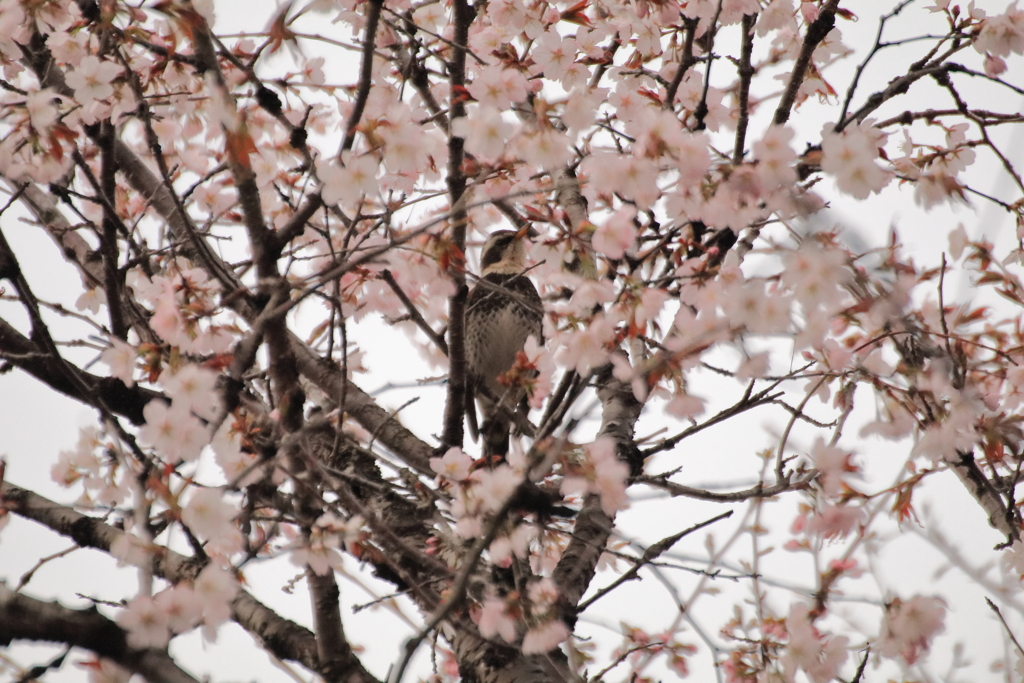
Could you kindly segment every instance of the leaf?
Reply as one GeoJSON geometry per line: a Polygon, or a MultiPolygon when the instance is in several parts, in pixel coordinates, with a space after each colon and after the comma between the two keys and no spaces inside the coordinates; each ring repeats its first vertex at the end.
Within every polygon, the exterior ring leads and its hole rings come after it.
{"type": "Polygon", "coordinates": [[[246,169],[251,171],[251,163],[248,155],[258,152],[251,136],[243,125],[238,132],[225,129],[226,143],[226,150],[231,160],[246,169]]]}
{"type": "Polygon", "coordinates": [[[297,35],[288,28],[288,22],[287,17],[292,7],[292,3],[286,3],[278,14],[272,19],[267,31],[270,40],[269,45],[269,53],[273,53],[279,50],[284,43],[293,43],[297,46],[296,40],[297,35]]]}

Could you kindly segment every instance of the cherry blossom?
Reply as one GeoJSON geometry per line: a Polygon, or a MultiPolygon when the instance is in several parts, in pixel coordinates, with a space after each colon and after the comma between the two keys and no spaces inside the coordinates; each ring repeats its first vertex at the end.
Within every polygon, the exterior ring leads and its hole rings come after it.
{"type": "Polygon", "coordinates": [[[765,188],[770,190],[780,186],[791,184],[797,180],[796,172],[790,165],[798,158],[789,145],[795,133],[790,128],[783,126],[772,126],[762,139],[753,145],[754,155],[758,162],[757,168],[758,174],[765,188]]]}
{"type": "Polygon", "coordinates": [[[210,541],[209,550],[228,555],[238,550],[241,542],[240,535],[232,522],[238,513],[237,509],[224,499],[222,492],[216,489],[205,489],[195,492],[181,512],[182,521],[200,538],[210,541]]]}
{"type": "Polygon", "coordinates": [[[825,683],[834,679],[848,656],[846,648],[849,639],[843,636],[824,637],[815,627],[809,618],[809,610],[806,604],[794,603],[785,621],[786,629],[789,640],[782,661],[787,680],[792,680],[796,668],[802,669],[813,683],[825,683]]]}
{"type": "Polygon", "coordinates": [[[431,458],[431,469],[435,471],[438,475],[454,482],[466,481],[469,477],[473,459],[467,455],[459,448],[450,448],[442,458],[431,458]]]}
{"type": "Polygon", "coordinates": [[[917,595],[909,600],[903,601],[897,598],[887,605],[879,636],[878,644],[879,652],[886,657],[901,657],[909,665],[915,663],[924,651],[928,650],[935,635],[943,631],[946,608],[944,601],[939,598],[917,595]]]}
{"type": "Polygon", "coordinates": [[[1018,9],[1015,2],[1004,14],[985,17],[981,24],[981,31],[974,43],[974,49],[981,53],[991,53],[1002,58],[1012,53],[1019,54],[1024,53],[1024,11],[1018,9]]]}
{"type": "Polygon", "coordinates": [[[525,77],[515,71],[498,67],[486,67],[478,74],[467,88],[483,109],[489,109],[501,111],[509,108],[513,102],[518,102],[526,98],[527,93],[525,77]]]}
{"type": "Polygon", "coordinates": [[[186,632],[195,626],[201,618],[203,611],[203,606],[190,586],[184,585],[176,585],[161,592],[154,597],[155,606],[166,616],[168,628],[175,634],[186,632]]]}
{"type": "Polygon", "coordinates": [[[110,368],[111,375],[120,379],[130,388],[134,385],[134,373],[137,350],[132,346],[116,338],[110,338],[110,345],[101,353],[100,360],[110,368]]]}
{"type": "Polygon", "coordinates": [[[217,377],[216,373],[193,364],[186,364],[172,374],[166,372],[159,378],[167,393],[173,400],[172,406],[186,408],[201,418],[210,419],[215,415],[219,407],[218,394],[216,390],[217,377]]]}
{"type": "Polygon", "coordinates": [[[637,232],[632,221],[635,215],[635,211],[628,209],[622,209],[611,217],[596,229],[593,238],[594,249],[610,258],[617,259],[622,258],[627,250],[633,245],[637,232]]]}
{"type": "Polygon", "coordinates": [[[831,539],[842,538],[851,533],[864,518],[864,510],[858,507],[847,505],[824,505],[821,510],[803,514],[795,520],[792,528],[794,532],[805,531],[809,534],[819,536],[825,539],[831,539]]]}
{"type": "Polygon", "coordinates": [[[878,157],[877,151],[880,143],[884,138],[879,139],[880,132],[872,129],[870,120],[858,126],[851,126],[839,133],[831,132],[828,125],[824,129],[822,139],[822,170],[835,176],[836,182],[839,189],[859,199],[866,199],[872,192],[877,193],[890,182],[892,174],[878,166],[875,161],[878,157]]]}
{"type": "Polygon", "coordinates": [[[138,434],[143,443],[156,449],[172,462],[196,460],[201,450],[209,441],[209,436],[200,421],[192,415],[188,407],[181,405],[168,406],[162,400],[151,400],[142,411],[147,421],[138,434]]]}
{"type": "Polygon", "coordinates": [[[540,37],[536,42],[531,54],[538,67],[539,71],[543,72],[545,78],[553,80],[561,80],[574,60],[576,49],[575,39],[568,37],[563,37],[550,30],[540,37]]]}
{"type": "Polygon", "coordinates": [[[372,156],[363,156],[345,155],[341,166],[318,159],[317,166],[318,173],[324,185],[323,192],[324,201],[330,204],[341,203],[348,207],[352,207],[365,195],[374,195],[378,189],[376,178],[378,164],[372,156]]]}
{"type": "Polygon", "coordinates": [[[617,458],[614,440],[607,437],[603,437],[587,446],[587,456],[592,469],[586,478],[565,478],[561,491],[566,494],[581,490],[588,490],[601,496],[602,510],[609,516],[614,515],[617,511],[628,507],[629,503],[626,493],[626,482],[629,472],[628,466],[617,458]]]}
{"type": "Polygon", "coordinates": [[[466,149],[475,155],[494,160],[498,158],[504,153],[507,142],[514,132],[514,125],[504,121],[499,110],[481,106],[474,116],[455,119],[452,123],[453,133],[460,135],[466,139],[466,149]]]}
{"type": "Polygon", "coordinates": [[[74,89],[76,98],[82,105],[87,105],[96,100],[106,99],[112,96],[114,92],[111,82],[122,73],[122,67],[113,62],[101,60],[98,56],[89,55],[83,58],[74,71],[67,75],[67,85],[74,89]]]}
{"type": "Polygon", "coordinates": [[[511,643],[516,640],[517,632],[516,620],[511,617],[506,610],[506,602],[496,597],[488,597],[483,603],[475,620],[482,636],[489,639],[499,634],[506,642],[511,643]]]}
{"type": "Polygon", "coordinates": [[[168,623],[168,617],[164,609],[152,598],[148,596],[140,596],[130,601],[118,618],[118,623],[127,633],[127,639],[130,646],[141,649],[150,647],[159,648],[165,647],[169,641],[171,636],[168,623]]]}
{"type": "Polygon", "coordinates": [[[609,356],[607,345],[611,340],[614,333],[614,323],[606,318],[596,318],[586,329],[570,333],[564,343],[566,352],[574,361],[575,370],[582,375],[587,373],[592,368],[605,363],[609,356]]]}
{"type": "Polygon", "coordinates": [[[478,470],[471,475],[475,483],[473,487],[474,494],[479,497],[483,510],[489,512],[497,512],[511,496],[522,482],[522,475],[516,472],[509,465],[501,465],[491,470],[478,470]]]}
{"type": "Polygon", "coordinates": [[[851,461],[852,454],[832,445],[828,445],[820,437],[811,450],[810,457],[820,475],[819,480],[826,495],[833,498],[839,495],[842,489],[843,480],[846,475],[858,471],[851,461]]]}
{"type": "Polygon", "coordinates": [[[524,655],[548,653],[569,637],[570,633],[564,622],[560,619],[550,619],[539,626],[529,629],[524,636],[521,648],[524,655]]]}

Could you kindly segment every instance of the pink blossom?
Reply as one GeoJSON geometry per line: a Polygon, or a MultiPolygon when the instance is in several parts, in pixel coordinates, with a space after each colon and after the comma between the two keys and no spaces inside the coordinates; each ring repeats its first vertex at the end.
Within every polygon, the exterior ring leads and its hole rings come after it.
{"type": "Polygon", "coordinates": [[[944,630],[945,602],[939,598],[917,595],[905,602],[897,598],[886,606],[879,635],[878,650],[885,657],[893,658],[900,656],[909,665],[914,664],[923,652],[928,651],[933,637],[944,630]]]}
{"type": "Polygon", "coordinates": [[[792,680],[796,669],[802,669],[814,683],[826,683],[836,678],[839,669],[848,657],[847,647],[848,639],[843,636],[826,637],[819,632],[810,620],[808,607],[804,604],[793,604],[786,619],[786,630],[789,638],[787,647],[782,657],[782,664],[788,680],[792,680]]]}
{"type": "Polygon", "coordinates": [[[78,31],[73,34],[65,31],[56,31],[47,36],[46,44],[56,60],[73,67],[77,67],[88,54],[89,33],[84,31],[78,31]]]}
{"type": "Polygon", "coordinates": [[[513,135],[515,128],[512,124],[504,121],[500,112],[496,109],[490,107],[480,106],[469,117],[463,117],[453,120],[451,126],[452,133],[465,139],[466,149],[475,155],[491,160],[497,160],[505,150],[508,139],[513,135]]]}
{"type": "Polygon", "coordinates": [[[68,86],[75,90],[75,96],[79,103],[86,105],[96,100],[109,98],[114,91],[111,81],[122,73],[122,66],[110,61],[101,61],[99,57],[92,55],[83,58],[76,69],[67,75],[66,80],[68,86]]]}
{"type": "Polygon", "coordinates": [[[118,566],[130,565],[137,567],[145,567],[152,564],[152,546],[143,539],[128,532],[119,535],[111,544],[110,552],[111,556],[118,560],[118,566]]]}
{"type": "Polygon", "coordinates": [[[770,127],[764,137],[753,145],[754,156],[758,160],[757,172],[765,189],[770,190],[780,186],[793,184],[797,179],[796,170],[790,165],[796,161],[797,155],[789,146],[794,134],[793,130],[786,126],[776,126],[770,127]]]}
{"type": "MultiPolygon", "coordinates": [[[[432,136],[413,124],[411,112],[406,104],[394,108],[388,115],[389,125],[382,126],[377,130],[384,143],[384,162],[388,170],[396,174],[417,174],[427,165],[433,141],[432,136]]],[[[360,191],[369,188],[375,170],[370,172],[368,164],[376,164],[370,156],[362,165],[353,164],[353,182],[360,178],[360,191]]],[[[378,191],[375,184],[372,192],[378,191]]]]}
{"type": "Polygon", "coordinates": [[[608,345],[612,342],[615,329],[613,323],[603,316],[597,316],[588,326],[583,329],[572,332],[564,336],[567,357],[581,376],[586,376],[592,367],[597,367],[607,362],[609,355],[608,345]]]}
{"type": "Polygon", "coordinates": [[[507,536],[499,536],[493,540],[488,549],[488,554],[492,563],[497,566],[507,568],[511,566],[513,552],[511,539],[507,536]]]}
{"type": "Polygon", "coordinates": [[[201,418],[212,419],[216,414],[220,406],[220,401],[216,386],[218,377],[217,373],[192,363],[188,363],[179,368],[173,375],[166,371],[160,376],[160,381],[166,392],[173,400],[172,406],[190,410],[201,418]]]}
{"type": "Polygon", "coordinates": [[[527,21],[525,5],[515,0],[496,0],[487,4],[487,14],[494,26],[501,29],[509,36],[515,35],[524,29],[527,21]]]}
{"type": "Polygon", "coordinates": [[[327,575],[335,568],[340,569],[343,565],[341,556],[335,549],[324,544],[322,538],[311,539],[309,541],[301,540],[294,546],[289,557],[291,563],[300,567],[309,567],[316,575],[323,576],[327,575]]]}
{"type": "Polygon", "coordinates": [[[181,460],[192,461],[198,457],[202,448],[209,442],[209,437],[205,429],[197,418],[193,416],[187,407],[176,405],[169,406],[159,398],[148,402],[142,411],[147,423],[139,430],[139,438],[143,444],[151,446],[162,453],[168,460],[175,463],[181,460]]]}
{"type": "Polygon", "coordinates": [[[473,459],[464,453],[461,448],[453,447],[448,450],[442,458],[431,458],[430,463],[431,469],[440,476],[450,481],[457,482],[466,480],[469,476],[471,467],[473,463],[473,459]]]}
{"type": "Polygon", "coordinates": [[[171,634],[168,625],[168,617],[162,608],[149,596],[139,596],[130,601],[124,610],[117,618],[117,622],[127,633],[128,644],[132,647],[142,649],[151,647],[162,648],[166,646],[170,639],[171,634]]]}
{"type": "Polygon", "coordinates": [[[830,308],[840,302],[844,296],[843,286],[852,276],[847,263],[849,258],[842,250],[834,248],[825,249],[810,240],[806,240],[796,250],[787,252],[784,256],[784,268],[782,272],[782,280],[785,285],[794,289],[797,300],[802,303],[805,311],[811,311],[824,307],[830,308]]]}
{"type": "Polygon", "coordinates": [[[1024,578],[1024,544],[1019,540],[1015,540],[1012,546],[1003,551],[1002,556],[1002,560],[1004,568],[1007,572],[1011,572],[1019,578],[1024,578]]]}
{"type": "Polygon", "coordinates": [[[829,564],[829,569],[832,571],[843,573],[850,577],[857,578],[863,575],[864,571],[855,559],[839,560],[832,560],[829,564]]]}
{"type": "Polygon", "coordinates": [[[197,624],[201,617],[203,609],[202,603],[198,600],[192,588],[184,584],[179,584],[166,589],[155,596],[154,600],[157,606],[166,617],[168,626],[173,633],[182,633],[191,629],[197,624]]]}
{"type": "Polygon", "coordinates": [[[805,23],[809,25],[817,19],[819,12],[818,6],[814,2],[803,1],[800,6],[800,11],[805,23]]]}
{"type": "Polygon", "coordinates": [[[511,535],[500,536],[494,540],[488,550],[491,560],[499,566],[506,567],[510,566],[513,554],[521,559],[526,559],[529,555],[529,543],[538,536],[538,528],[532,524],[522,523],[517,525],[511,535]]]}
{"type": "MultiPolygon", "coordinates": [[[[417,26],[421,26],[433,31],[443,24],[445,17],[445,8],[439,3],[422,5],[413,12],[413,17],[417,26]]],[[[473,45],[475,51],[477,46],[473,45]]],[[[485,54],[491,51],[486,51],[485,54]]]]}
{"type": "Polygon", "coordinates": [[[615,108],[618,119],[625,123],[629,123],[641,117],[646,110],[653,106],[652,102],[640,94],[638,90],[641,84],[639,80],[634,78],[624,78],[619,83],[608,99],[608,103],[615,108]]]}
{"type": "Polygon", "coordinates": [[[573,38],[560,36],[557,32],[549,30],[535,42],[531,55],[538,68],[543,74],[545,78],[554,81],[561,80],[574,60],[576,52],[576,44],[573,38]]]}
{"type": "Polygon", "coordinates": [[[860,523],[864,516],[863,508],[847,505],[824,505],[820,511],[814,512],[806,522],[806,530],[808,534],[818,536],[827,539],[833,539],[845,537],[860,523]]]}
{"type": "Polygon", "coordinates": [[[551,127],[545,126],[530,132],[522,133],[517,137],[515,146],[518,156],[529,164],[548,170],[554,169],[564,165],[572,158],[572,153],[569,148],[569,140],[565,134],[551,127]]]}
{"type": "Polygon", "coordinates": [[[1007,68],[1006,62],[1000,57],[987,53],[984,62],[984,72],[990,77],[994,78],[1006,72],[1007,68]]]}
{"type": "Polygon", "coordinates": [[[543,612],[547,610],[554,605],[558,598],[559,594],[558,589],[552,578],[544,577],[531,583],[528,589],[528,597],[534,613],[543,612]]]}
{"type": "Polygon", "coordinates": [[[75,303],[76,310],[87,310],[94,314],[98,313],[100,306],[106,304],[106,296],[104,290],[98,287],[87,289],[79,296],[75,303]]]}
{"type": "Polygon", "coordinates": [[[647,401],[648,396],[648,387],[646,379],[643,372],[633,367],[625,356],[619,353],[613,353],[610,358],[613,366],[613,376],[620,381],[630,383],[635,398],[642,403],[647,401]]]}
{"type": "Polygon", "coordinates": [[[46,133],[58,119],[60,115],[60,110],[56,103],[60,100],[52,89],[46,88],[29,94],[26,98],[26,106],[32,126],[40,133],[46,133]]]}
{"type": "Polygon", "coordinates": [[[756,280],[738,281],[728,288],[722,311],[734,326],[745,326],[751,333],[774,334],[787,332],[791,324],[790,316],[792,301],[792,297],[778,293],[768,293],[763,282],[756,280]]]}
{"type": "Polygon", "coordinates": [[[570,636],[568,628],[561,619],[555,618],[529,630],[524,637],[521,649],[524,655],[541,654],[551,651],[570,636]]]}
{"type": "Polygon", "coordinates": [[[567,308],[564,312],[573,315],[582,316],[590,314],[594,306],[613,301],[616,296],[616,291],[613,283],[607,280],[596,281],[591,279],[580,279],[572,280],[573,293],[567,308]]]}
{"type": "Polygon", "coordinates": [[[977,431],[975,424],[979,416],[979,405],[958,393],[947,403],[947,415],[943,420],[926,428],[920,435],[911,452],[912,456],[924,455],[935,461],[944,460],[953,462],[958,458],[958,451],[970,451],[981,440],[981,436],[977,431]]]}
{"type": "Polygon", "coordinates": [[[959,223],[956,229],[950,232],[949,237],[949,248],[950,254],[954,260],[959,260],[964,250],[970,241],[965,229],[963,223],[959,223]]]}
{"type": "Polygon", "coordinates": [[[264,476],[260,468],[252,468],[257,461],[256,454],[241,451],[241,435],[232,429],[231,420],[226,420],[210,443],[217,465],[222,469],[228,483],[236,483],[240,486],[246,486],[256,482],[264,476]]]}
{"type": "MultiPolygon", "coordinates": [[[[352,207],[364,196],[376,196],[378,189],[377,178],[378,162],[372,155],[358,156],[345,154],[341,166],[330,163],[322,159],[317,161],[317,173],[323,185],[322,195],[325,203],[330,204],[342,203],[345,207],[352,207]]],[[[398,136],[391,136],[392,141],[400,140],[398,136]]],[[[395,142],[396,146],[401,143],[395,142]]]]}
{"type": "Polygon", "coordinates": [[[527,97],[527,83],[525,77],[517,71],[496,66],[490,66],[482,69],[470,84],[466,86],[470,93],[479,103],[481,107],[501,111],[509,108],[513,102],[519,102],[527,97]]]}
{"type": "Polygon", "coordinates": [[[119,339],[112,337],[110,340],[111,344],[101,353],[100,360],[110,368],[111,376],[121,379],[126,386],[130,387],[134,385],[133,375],[137,353],[135,348],[119,339]]]}
{"type": "Polygon", "coordinates": [[[498,512],[522,482],[524,478],[505,463],[491,470],[478,470],[472,474],[472,478],[476,483],[473,487],[473,493],[480,501],[483,510],[489,512],[498,512]]]}
{"type": "Polygon", "coordinates": [[[527,338],[523,351],[529,363],[536,368],[538,374],[532,381],[529,391],[529,403],[531,408],[538,409],[542,407],[544,401],[552,389],[552,379],[556,366],[553,356],[545,347],[540,345],[535,337],[532,335],[527,338]]]}
{"type": "Polygon", "coordinates": [[[615,169],[616,179],[616,191],[624,197],[635,201],[639,209],[647,209],[657,200],[660,190],[656,182],[659,174],[659,165],[654,159],[633,157],[620,157],[615,169]]]}
{"type": "Polygon", "coordinates": [[[645,289],[641,295],[639,303],[634,310],[634,321],[638,327],[643,328],[650,321],[656,321],[657,317],[664,305],[669,299],[669,295],[667,291],[654,287],[650,287],[645,289]]]}
{"type": "Polygon", "coordinates": [[[635,121],[629,124],[627,131],[636,136],[637,142],[634,147],[634,155],[638,157],[645,157],[655,161],[665,157],[674,157],[678,154],[683,138],[682,125],[676,115],[669,111],[645,109],[635,121]]]}
{"type": "Polygon", "coordinates": [[[795,11],[791,0],[771,0],[760,15],[756,27],[756,32],[759,37],[764,37],[769,31],[784,29],[796,30],[795,11]]]}
{"type": "Polygon", "coordinates": [[[197,599],[203,608],[204,636],[209,640],[215,640],[215,628],[231,618],[231,605],[239,591],[238,583],[233,573],[210,562],[200,573],[193,585],[193,590],[197,599]]]}
{"type": "Polygon", "coordinates": [[[974,49],[980,53],[990,53],[999,57],[1007,56],[1012,53],[1019,54],[1024,53],[1024,11],[1018,9],[1015,2],[1005,13],[984,18],[981,23],[981,29],[974,43],[974,49]]]}
{"type": "Polygon", "coordinates": [[[841,491],[844,476],[851,472],[855,472],[857,468],[850,461],[852,455],[842,449],[827,444],[819,437],[811,451],[810,457],[819,474],[819,480],[826,495],[830,497],[837,497],[841,491]]]}
{"type": "Polygon", "coordinates": [[[181,511],[182,522],[188,526],[190,530],[200,538],[209,541],[210,551],[225,555],[237,551],[241,546],[241,537],[233,521],[238,514],[237,508],[225,499],[223,493],[217,489],[201,489],[193,494],[188,503],[181,511]]]}
{"type": "Polygon", "coordinates": [[[637,230],[633,222],[635,210],[630,207],[620,209],[595,230],[593,237],[593,247],[599,252],[612,259],[621,259],[627,250],[632,247],[637,235],[637,230]]]}
{"type": "Polygon", "coordinates": [[[592,125],[598,112],[600,105],[607,96],[608,90],[604,88],[596,88],[592,90],[585,88],[578,88],[573,90],[563,109],[562,120],[571,132],[576,132],[584,129],[592,125]]]}
{"type": "Polygon", "coordinates": [[[506,605],[504,600],[492,596],[485,599],[478,616],[475,620],[482,636],[489,639],[499,634],[506,642],[511,643],[515,641],[517,632],[516,620],[510,616],[506,610],[506,605]]]}
{"type": "Polygon", "coordinates": [[[891,173],[880,168],[875,162],[881,141],[877,139],[878,129],[872,130],[869,121],[857,126],[849,126],[840,133],[835,133],[831,125],[826,125],[823,130],[821,167],[823,171],[834,176],[839,189],[858,199],[867,199],[872,192],[877,193],[888,184],[892,177],[891,173]]]}
{"type": "Polygon", "coordinates": [[[744,381],[763,377],[768,374],[770,358],[768,352],[760,352],[752,355],[742,360],[740,364],[734,372],[736,379],[744,381]]]}
{"type": "Polygon", "coordinates": [[[706,400],[689,394],[685,392],[681,392],[674,395],[666,406],[665,410],[669,414],[682,419],[686,419],[698,416],[704,413],[706,400]]]}

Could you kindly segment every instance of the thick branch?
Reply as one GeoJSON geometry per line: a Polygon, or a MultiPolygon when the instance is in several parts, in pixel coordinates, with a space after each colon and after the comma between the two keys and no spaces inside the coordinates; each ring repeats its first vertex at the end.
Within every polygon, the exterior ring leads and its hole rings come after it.
{"type": "MultiPolygon", "coordinates": [[[[9,511],[37,522],[73,540],[81,546],[95,548],[109,553],[112,545],[126,533],[97,519],[86,516],[25,489],[4,482],[0,487],[0,503],[9,511]]],[[[281,617],[243,590],[239,590],[231,605],[233,620],[259,639],[270,652],[280,659],[297,661],[312,671],[320,670],[313,634],[307,629],[281,617]]],[[[155,575],[173,583],[194,579],[202,569],[202,564],[168,549],[157,546],[152,558],[152,568],[155,575]]]]}
{"type": "Polygon", "coordinates": [[[53,389],[74,399],[89,405],[93,404],[92,397],[98,397],[104,406],[112,412],[127,418],[135,425],[144,424],[143,409],[152,398],[162,397],[161,393],[136,385],[129,388],[119,379],[111,377],[99,377],[81,370],[66,361],[62,362],[63,367],[57,367],[59,362],[5,321],[0,318],[0,359],[4,359],[37,379],[53,389]],[[73,382],[67,375],[68,370],[77,378],[73,382]],[[80,390],[83,386],[88,389],[84,392],[80,390]]]}
{"type": "MultiPolygon", "coordinates": [[[[561,598],[572,611],[566,615],[568,623],[573,626],[576,616],[575,609],[594,577],[598,561],[604,550],[613,528],[613,518],[602,510],[599,496],[589,493],[578,516],[571,540],[554,571],[553,577],[558,587],[561,598]]],[[[635,461],[639,453],[634,442],[634,426],[644,406],[635,398],[630,384],[609,377],[598,384],[598,395],[603,407],[600,437],[613,438],[619,458],[630,463],[632,471],[640,464],[635,461]]]]}
{"type": "MultiPolygon", "coordinates": [[[[455,252],[449,272],[455,286],[455,292],[449,300],[448,344],[449,374],[442,441],[445,447],[459,447],[463,446],[466,381],[464,315],[468,291],[465,272],[465,254],[468,213],[463,207],[467,181],[463,168],[465,158],[464,139],[449,132],[448,150],[449,154],[447,182],[452,210],[451,225],[452,248],[455,252]]],[[[452,58],[448,65],[450,108],[450,120],[465,116],[466,49],[469,27],[474,15],[466,0],[453,0],[454,24],[452,58]]]]}
{"type": "Polygon", "coordinates": [[[835,14],[840,0],[829,0],[821,9],[816,20],[808,27],[801,50],[795,62],[792,73],[774,116],[774,124],[781,125],[788,121],[800,87],[803,82],[814,51],[825,38],[835,25],[835,14]]]}
{"type": "Polygon", "coordinates": [[[433,449],[407,429],[393,416],[375,403],[371,397],[350,381],[346,382],[343,371],[332,362],[322,359],[293,334],[290,339],[299,370],[303,376],[323,391],[335,402],[345,395],[345,405],[341,408],[373,434],[376,440],[387,446],[394,454],[419,473],[432,477],[436,474],[431,470],[429,460],[433,455],[433,449]]]}
{"type": "Polygon", "coordinates": [[[166,652],[153,648],[139,649],[128,646],[125,632],[113,622],[94,609],[78,610],[65,607],[56,602],[43,602],[12,591],[0,582],[0,645],[6,646],[15,640],[25,640],[63,643],[90,650],[99,656],[113,661],[125,668],[141,675],[151,683],[199,683],[196,679],[181,669],[166,652]]]}

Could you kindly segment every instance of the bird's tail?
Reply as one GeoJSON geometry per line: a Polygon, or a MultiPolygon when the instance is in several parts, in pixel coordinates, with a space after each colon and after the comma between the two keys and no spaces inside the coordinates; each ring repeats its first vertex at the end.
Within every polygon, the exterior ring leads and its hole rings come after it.
{"type": "Polygon", "coordinates": [[[484,457],[499,456],[503,457],[507,456],[509,449],[509,436],[511,424],[507,418],[498,415],[494,415],[485,420],[480,430],[483,437],[484,457]]]}

